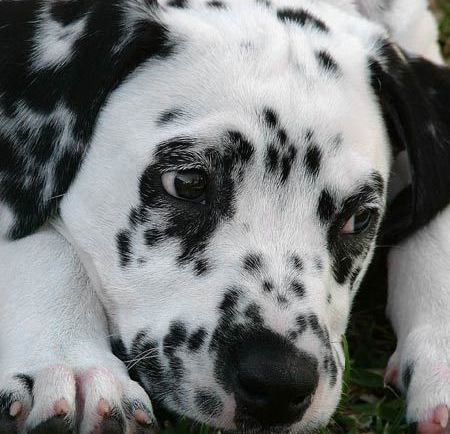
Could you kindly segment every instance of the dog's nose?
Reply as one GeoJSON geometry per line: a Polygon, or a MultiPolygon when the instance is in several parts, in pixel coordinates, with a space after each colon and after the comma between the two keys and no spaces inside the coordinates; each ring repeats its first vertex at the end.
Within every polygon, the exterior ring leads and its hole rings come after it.
{"type": "Polygon", "coordinates": [[[235,393],[239,413],[245,418],[249,417],[265,427],[289,424],[299,421],[310,404],[312,396],[318,384],[318,364],[316,359],[309,355],[298,351],[290,342],[270,331],[265,331],[253,336],[248,340],[241,342],[235,353],[236,358],[235,393]]]}

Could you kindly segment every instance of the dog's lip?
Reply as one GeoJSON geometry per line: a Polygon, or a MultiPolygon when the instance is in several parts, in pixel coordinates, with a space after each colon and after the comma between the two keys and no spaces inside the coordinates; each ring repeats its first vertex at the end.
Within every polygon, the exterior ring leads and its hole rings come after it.
{"type": "MultiPolygon", "coordinates": [[[[219,432],[223,434],[279,434],[289,432],[290,425],[263,427],[255,421],[247,420],[237,421],[237,429],[225,429],[206,425],[210,431],[215,433],[219,432]]],[[[152,401],[156,419],[160,427],[163,428],[171,425],[175,425],[182,420],[186,422],[191,427],[199,426],[200,422],[167,409],[164,405],[156,401],[152,401]]]]}

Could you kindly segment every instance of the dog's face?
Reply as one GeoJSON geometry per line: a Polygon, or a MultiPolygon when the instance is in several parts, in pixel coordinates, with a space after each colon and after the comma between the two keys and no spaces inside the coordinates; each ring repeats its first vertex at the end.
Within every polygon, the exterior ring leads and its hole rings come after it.
{"type": "Polygon", "coordinates": [[[328,8],[303,15],[306,25],[299,25],[292,11],[251,4],[224,10],[210,7],[191,11],[172,9],[162,15],[177,47],[170,58],[148,62],[114,92],[100,116],[90,153],[62,207],[63,218],[82,255],[128,354],[128,366],[135,369],[152,398],[173,412],[222,429],[294,430],[315,428],[328,420],[339,400],[344,359],[341,343],[355,292],[371,257],[384,205],[390,152],[379,108],[370,81],[368,50],[355,34],[366,24],[328,8]]]}

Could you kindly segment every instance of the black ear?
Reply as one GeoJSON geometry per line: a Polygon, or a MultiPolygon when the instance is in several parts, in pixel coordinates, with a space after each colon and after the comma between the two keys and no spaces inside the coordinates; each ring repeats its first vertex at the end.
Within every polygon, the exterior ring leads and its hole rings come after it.
{"type": "MultiPolygon", "coordinates": [[[[167,29],[154,14],[159,6],[156,0],[138,0],[126,2],[121,0],[79,0],[75,2],[50,2],[49,17],[41,15],[42,3],[34,0],[22,1],[0,1],[0,218],[6,205],[13,219],[6,228],[0,228],[0,232],[13,239],[21,238],[34,232],[57,213],[61,198],[65,195],[77,173],[88,150],[99,114],[109,95],[141,65],[151,58],[164,58],[172,53],[174,45],[167,29]],[[54,65],[34,66],[35,51],[33,47],[39,20],[53,20],[63,25],[84,21],[83,30],[72,35],[74,42],[67,58],[54,65]]],[[[79,27],[70,26],[74,32],[79,27]]]]}
{"type": "Polygon", "coordinates": [[[391,44],[383,43],[379,58],[371,60],[372,85],[381,105],[386,127],[392,144],[394,159],[401,151],[406,151],[408,157],[411,175],[411,184],[402,190],[389,205],[384,227],[385,240],[389,242],[397,242],[419,228],[425,225],[440,211],[450,203],[450,68],[434,64],[422,58],[409,56],[391,44]]]}

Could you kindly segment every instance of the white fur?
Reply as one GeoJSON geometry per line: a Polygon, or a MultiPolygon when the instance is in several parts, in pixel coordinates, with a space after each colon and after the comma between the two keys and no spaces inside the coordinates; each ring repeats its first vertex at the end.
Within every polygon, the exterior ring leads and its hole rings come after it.
{"type": "MultiPolygon", "coordinates": [[[[14,384],[14,391],[30,409],[30,399],[12,377],[20,371],[37,376],[35,403],[27,423],[30,428],[47,418],[56,398],[64,395],[74,412],[74,378],[81,375],[85,400],[85,415],[80,429],[83,434],[98,422],[93,414],[101,397],[117,404],[125,393],[142,398],[143,391],[125,376],[125,367],[111,355],[107,342],[108,329],[103,307],[107,311],[114,329],[129,346],[138,330],[150,328],[154,336],[162,339],[173,319],[182,319],[189,327],[214,326],[225,286],[235,283],[246,284],[248,301],[257,300],[268,327],[285,335],[298,313],[314,312],[332,332],[333,349],[338,361],[338,384],[344,367],[340,340],[345,331],[354,293],[333,281],[326,237],[317,224],[316,205],[320,190],[329,185],[338,196],[350,193],[357,183],[375,169],[387,178],[391,155],[380,112],[367,81],[367,55],[376,53],[378,37],[386,34],[380,26],[360,17],[353,2],[341,0],[338,8],[309,0],[278,0],[277,6],[304,6],[329,24],[333,37],[326,36],[313,29],[284,26],[262,6],[255,6],[254,1],[233,0],[228,13],[205,7],[203,2],[195,1],[191,10],[166,9],[159,17],[175,36],[185,42],[184,48],[164,61],[151,60],[115,91],[101,113],[91,148],[76,180],[62,203],[58,230],[49,227],[21,241],[0,245],[2,303],[0,319],[0,386],[14,384]],[[147,265],[139,268],[134,262],[125,273],[120,267],[116,245],[116,233],[128,224],[129,209],[137,204],[139,177],[152,161],[157,144],[176,135],[197,135],[201,147],[218,144],[220,133],[230,128],[241,130],[256,146],[257,165],[236,196],[236,213],[232,220],[220,225],[209,241],[206,253],[216,267],[205,277],[194,276],[191,265],[180,267],[174,263],[181,249],[176,239],[156,249],[143,248],[143,231],[134,234],[131,242],[147,265]],[[299,162],[283,191],[265,183],[262,173],[265,144],[272,132],[262,129],[254,110],[268,106],[276,109],[291,140],[297,144],[302,161],[305,129],[310,127],[324,155],[322,171],[315,187],[311,188],[299,162]],[[289,310],[278,306],[273,297],[262,297],[254,279],[241,276],[240,260],[247,251],[261,251],[270,264],[266,270],[283,296],[291,276],[285,269],[284,254],[295,248],[305,259],[304,282],[310,295],[289,310]],[[340,65],[342,77],[327,76],[317,65],[313,52],[326,48],[340,65]],[[188,114],[167,128],[155,126],[160,111],[180,106],[188,114]],[[323,271],[318,272],[313,266],[316,257],[324,261],[323,271]],[[332,145],[339,134],[343,140],[339,152],[332,145]],[[335,300],[329,307],[326,302],[328,293],[335,300]]],[[[234,398],[221,390],[215,380],[213,362],[204,349],[197,356],[183,359],[187,368],[184,392],[191,403],[196,385],[217,389],[225,407],[219,418],[203,421],[222,428],[233,428],[234,398]]],[[[339,400],[340,386],[331,389],[323,375],[311,406],[302,421],[291,430],[313,429],[328,422],[339,400]]],[[[406,280],[412,268],[420,270],[416,242],[430,253],[431,242],[414,238],[395,252],[403,281],[391,281],[400,297],[405,296],[406,280]]],[[[49,21],[37,39],[36,66],[61,61],[62,52],[70,57],[71,40],[64,40],[51,52],[41,53],[61,30],[49,21]]],[[[431,29],[417,52],[428,53],[434,28],[420,0],[408,23],[422,22],[431,29]]],[[[406,38],[404,28],[393,32],[398,16],[370,16],[371,9],[365,9],[370,18],[386,25],[401,45],[406,38]]],[[[308,332],[296,341],[297,347],[322,358],[319,340],[308,332]]],[[[400,322],[411,313],[402,314],[403,299],[389,302],[400,322]]],[[[192,407],[178,408],[170,399],[167,404],[177,411],[202,420],[192,407]]],[[[130,15],[154,17],[155,11],[139,7],[130,15]]],[[[441,264],[435,268],[438,283],[450,272],[441,264]]],[[[164,227],[166,217],[155,212],[152,220],[164,227]]],[[[361,266],[364,271],[370,261],[373,246],[361,266]]],[[[444,224],[440,218],[423,232],[444,224]]],[[[406,321],[395,327],[410,332],[406,321]]],[[[81,33],[84,23],[75,23],[81,33]]],[[[419,278],[412,283],[419,289],[419,278]]],[[[429,298],[438,297],[433,289],[429,298]]]]}

